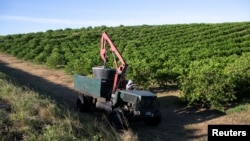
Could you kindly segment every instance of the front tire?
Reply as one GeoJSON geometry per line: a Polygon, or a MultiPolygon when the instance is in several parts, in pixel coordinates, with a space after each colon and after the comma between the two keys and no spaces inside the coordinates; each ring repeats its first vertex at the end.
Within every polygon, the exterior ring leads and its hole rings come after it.
{"type": "Polygon", "coordinates": [[[153,117],[155,118],[145,119],[144,122],[145,124],[151,126],[158,126],[161,121],[161,117],[153,117]]]}

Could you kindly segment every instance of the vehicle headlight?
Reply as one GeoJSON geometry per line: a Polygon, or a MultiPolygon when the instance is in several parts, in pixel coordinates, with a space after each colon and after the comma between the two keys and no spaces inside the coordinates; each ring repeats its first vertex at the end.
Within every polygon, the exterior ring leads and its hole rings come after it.
{"type": "Polygon", "coordinates": [[[154,116],[152,112],[146,112],[145,115],[148,116],[154,116]]]}
{"type": "Polygon", "coordinates": [[[140,111],[134,111],[134,113],[133,111],[134,115],[140,115],[140,111]]]}

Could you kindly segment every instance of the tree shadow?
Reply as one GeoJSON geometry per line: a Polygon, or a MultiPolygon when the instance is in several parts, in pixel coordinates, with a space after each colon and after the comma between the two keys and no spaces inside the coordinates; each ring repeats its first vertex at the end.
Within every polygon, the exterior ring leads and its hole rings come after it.
{"type": "Polygon", "coordinates": [[[173,84],[171,85],[167,85],[163,87],[151,87],[150,86],[149,91],[156,93],[160,93],[164,92],[175,91],[179,89],[179,88],[177,84],[173,84]]]}
{"type": "Polygon", "coordinates": [[[44,95],[48,97],[52,100],[59,106],[61,105],[68,106],[68,108],[73,109],[75,108],[75,103],[79,92],[78,92],[63,85],[54,83],[47,80],[41,77],[33,75],[22,70],[8,66],[9,65],[1,61],[0,62],[0,71],[6,74],[11,77],[21,85],[39,93],[40,95],[44,95]]]}
{"type": "MultiPolygon", "coordinates": [[[[77,113],[75,108],[76,104],[76,99],[80,93],[70,88],[63,85],[57,84],[49,81],[41,77],[33,75],[24,71],[20,69],[10,67],[5,63],[0,60],[0,72],[1,72],[7,75],[7,81],[18,87],[22,88],[25,90],[31,90],[42,96],[42,98],[49,98],[56,106],[55,115],[54,115],[57,121],[62,121],[68,118],[74,120],[78,120],[83,125],[87,123],[95,121],[99,118],[100,114],[97,117],[98,111],[92,114],[88,113],[80,114],[82,113],[77,113]],[[72,117],[68,117],[68,114],[73,114],[72,117]]],[[[8,129],[16,128],[20,125],[15,126],[12,124],[8,125],[4,122],[1,121],[3,119],[7,121],[11,121],[9,116],[12,110],[7,111],[9,106],[11,108],[12,105],[9,104],[0,98],[0,135],[0,140],[15,140],[19,141],[23,140],[25,134],[21,131],[19,132],[11,131],[8,129]],[[6,113],[4,118],[1,109],[6,113]],[[5,128],[2,127],[7,127],[5,128]]],[[[24,121],[28,123],[27,127],[34,128],[34,133],[44,134],[40,130],[46,126],[43,125],[52,125],[52,122],[46,120],[41,122],[42,119],[39,119],[39,115],[37,119],[29,118],[24,121]]],[[[91,133],[86,132],[86,126],[79,126],[79,123],[75,123],[72,120],[72,124],[69,125],[69,130],[71,130],[75,138],[92,138],[91,133]]],[[[21,92],[16,94],[17,98],[21,92]]],[[[95,129],[97,132],[100,128],[95,129]]],[[[101,121],[97,123],[101,123],[101,121]]],[[[57,127],[56,123],[55,124],[57,127]]]]}

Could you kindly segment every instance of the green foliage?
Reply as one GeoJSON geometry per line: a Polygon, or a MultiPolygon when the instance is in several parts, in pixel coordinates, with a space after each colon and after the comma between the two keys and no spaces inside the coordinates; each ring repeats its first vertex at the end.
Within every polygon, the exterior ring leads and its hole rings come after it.
{"type": "MultiPolygon", "coordinates": [[[[65,63],[63,55],[58,52],[55,51],[54,53],[53,51],[49,57],[47,57],[46,61],[46,65],[50,66],[48,67],[56,68],[56,67],[64,65],[65,63]]],[[[41,57],[43,57],[42,55],[41,57]]]]}
{"type": "Polygon", "coordinates": [[[237,101],[244,100],[245,98],[249,98],[250,86],[250,62],[249,53],[243,53],[241,57],[236,58],[229,60],[227,64],[225,63],[226,59],[222,58],[221,60],[208,59],[199,61],[194,61],[190,66],[187,75],[180,76],[181,82],[181,94],[182,100],[186,102],[190,105],[198,104],[203,105],[208,105],[214,107],[218,109],[223,109],[223,106],[228,106],[228,104],[237,101]],[[220,62],[223,60],[224,62],[220,62]]]}
{"type": "Polygon", "coordinates": [[[41,53],[37,55],[34,59],[34,62],[40,64],[47,62],[46,61],[46,53],[42,52],[41,53]]]}
{"type": "Polygon", "coordinates": [[[69,62],[66,66],[66,72],[70,73],[71,74],[77,74],[86,75],[90,75],[92,72],[93,63],[91,59],[83,57],[78,58],[80,59],[76,59],[73,61],[69,62]]]}
{"type": "Polygon", "coordinates": [[[239,105],[238,105],[235,107],[231,108],[226,111],[227,114],[237,114],[241,112],[244,112],[245,113],[250,110],[250,108],[249,104],[244,103],[239,105]]]}
{"type": "Polygon", "coordinates": [[[226,74],[230,76],[231,82],[234,86],[235,84],[234,91],[236,92],[238,99],[250,98],[250,52],[246,53],[243,53],[241,57],[238,58],[233,62],[227,65],[224,70],[226,74]]]}
{"type": "Polygon", "coordinates": [[[222,109],[223,106],[229,102],[235,100],[236,98],[234,90],[234,83],[231,83],[231,81],[230,76],[224,74],[222,70],[223,66],[221,64],[218,60],[208,59],[207,59],[199,61],[195,61],[191,63],[187,74],[180,77],[181,91],[181,99],[186,102],[190,105],[194,105],[207,106],[212,107],[218,109],[222,109]]]}

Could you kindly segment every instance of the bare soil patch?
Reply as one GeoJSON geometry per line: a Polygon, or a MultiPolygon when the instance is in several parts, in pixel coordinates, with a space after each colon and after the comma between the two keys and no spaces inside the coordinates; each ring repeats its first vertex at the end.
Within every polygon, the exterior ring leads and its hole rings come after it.
{"type": "MultiPolygon", "coordinates": [[[[220,112],[211,110],[201,109],[188,109],[178,104],[178,99],[179,91],[168,91],[166,92],[161,92],[157,93],[158,96],[161,103],[162,121],[160,125],[156,127],[147,126],[140,122],[131,123],[131,127],[129,130],[138,136],[138,140],[147,141],[147,140],[152,141],[156,140],[169,141],[203,140],[207,140],[207,124],[247,124],[248,120],[243,120],[232,114],[226,115],[220,112]]],[[[28,86],[36,90],[44,92],[50,96],[54,100],[59,103],[64,103],[68,105],[73,109],[75,105],[75,101],[77,96],[77,92],[73,88],[73,76],[65,73],[63,70],[53,70],[46,67],[42,65],[37,65],[30,62],[19,60],[12,56],[0,53],[0,71],[14,77],[18,80],[23,84],[28,86]]],[[[0,102],[0,107],[5,107],[6,105],[0,102]]]]}

